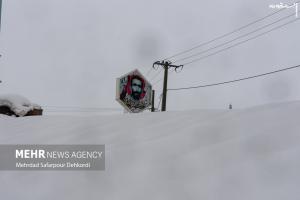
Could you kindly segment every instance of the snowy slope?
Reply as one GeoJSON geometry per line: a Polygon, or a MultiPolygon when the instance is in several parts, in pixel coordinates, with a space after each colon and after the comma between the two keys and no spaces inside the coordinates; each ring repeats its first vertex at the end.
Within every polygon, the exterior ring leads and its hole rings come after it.
{"type": "Polygon", "coordinates": [[[300,102],[286,103],[262,106],[241,110],[205,110],[156,113],[112,115],[108,116],[52,116],[17,118],[12,118],[0,115],[0,143],[5,144],[106,144],[106,170],[98,172],[61,172],[57,171],[23,172],[0,171],[0,200],[34,199],[45,200],[61,199],[68,200],[94,199],[117,200],[163,200],[170,199],[174,200],[191,199],[214,200],[266,200],[299,199],[300,170],[300,102]]]}

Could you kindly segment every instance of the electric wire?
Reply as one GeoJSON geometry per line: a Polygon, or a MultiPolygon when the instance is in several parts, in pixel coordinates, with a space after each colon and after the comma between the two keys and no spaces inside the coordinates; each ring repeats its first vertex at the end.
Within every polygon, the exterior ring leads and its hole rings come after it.
{"type": "Polygon", "coordinates": [[[237,82],[245,80],[252,79],[264,76],[289,70],[293,69],[298,68],[300,67],[300,65],[295,65],[297,66],[294,66],[277,70],[261,74],[250,76],[242,78],[232,80],[228,81],[221,82],[210,84],[194,86],[178,88],[174,88],[168,89],[168,91],[172,91],[187,90],[201,88],[214,86],[227,84],[235,82],[237,82]]]}
{"type": "Polygon", "coordinates": [[[147,71],[145,76],[151,75],[150,74],[153,69],[151,66],[150,69],[147,71]]]}
{"type": "MultiPolygon", "coordinates": [[[[203,43],[187,50],[180,52],[174,55],[164,59],[165,60],[167,60],[178,56],[189,52],[193,50],[206,45],[213,42],[218,40],[235,33],[244,29],[263,20],[276,14],[287,8],[283,8],[275,12],[269,14],[263,17],[245,25],[232,31],[222,35],[209,41],[203,43]]],[[[173,63],[188,59],[188,58],[205,53],[209,51],[225,45],[237,40],[243,37],[245,37],[253,33],[263,29],[285,19],[290,17],[295,14],[292,14],[278,20],[270,24],[268,24],[256,30],[241,36],[232,40],[216,46],[212,48],[205,50],[199,53],[194,54],[191,56],[181,59],[174,61],[173,63]]],[[[162,70],[152,78],[152,80],[160,74],[162,70]]],[[[153,70],[152,66],[147,73],[148,74],[153,70]]],[[[189,62],[184,64],[192,64],[189,62]]],[[[296,2],[296,3],[300,2],[300,1],[296,2]]],[[[161,80],[157,81],[160,82],[161,80]]]]}
{"type": "Polygon", "coordinates": [[[161,67],[158,72],[159,73],[157,73],[149,80],[152,81],[163,71],[163,70],[161,67]]]}
{"type": "MultiPolygon", "coordinates": [[[[267,15],[250,23],[243,26],[228,33],[222,35],[216,38],[209,41],[203,43],[187,50],[183,51],[179,53],[164,59],[165,60],[178,56],[191,51],[200,47],[208,44],[225,37],[235,33],[263,20],[276,14],[287,8],[282,8],[282,9],[267,15]]],[[[266,34],[272,31],[290,23],[295,22],[293,21],[285,24],[281,26],[277,27],[259,35],[242,42],[238,43],[234,45],[221,50],[203,57],[193,60],[182,65],[187,65],[192,63],[217,54],[241,44],[265,34],[266,34]]],[[[251,32],[239,37],[235,39],[222,44],[199,53],[197,53],[197,55],[207,52],[211,50],[225,45],[229,43],[251,34],[255,32],[263,29],[289,17],[293,15],[289,15],[276,21],[270,24],[264,26],[251,32]]],[[[160,70],[155,76],[153,76],[151,80],[153,80],[164,70],[160,70]]],[[[161,78],[153,84],[153,86],[157,84],[163,80],[163,78],[161,78]]],[[[152,66],[147,73],[148,75],[153,70],[152,66]]],[[[180,60],[176,60],[175,62],[182,60],[181,58],[180,60]]]]}
{"type": "MultiPolygon", "coordinates": [[[[154,86],[156,85],[163,80],[163,77],[157,80],[156,82],[153,83],[152,86],[154,86]]],[[[173,72],[180,73],[180,72],[176,72],[176,70],[174,68],[169,72],[169,76],[171,76],[173,72]]],[[[162,69],[162,68],[161,68],[162,69]]],[[[161,70],[162,71],[162,70],[161,70]]]]}
{"type": "Polygon", "coordinates": [[[163,78],[161,78],[152,85],[154,86],[156,85],[163,80],[163,78]]]}
{"type": "Polygon", "coordinates": [[[250,35],[254,33],[264,29],[277,23],[293,16],[295,16],[295,14],[291,14],[277,20],[276,21],[269,24],[263,26],[248,33],[242,35],[226,42],[220,44],[203,51],[199,52],[183,58],[177,60],[172,63],[174,63],[186,60],[194,57],[205,53],[218,48],[223,46],[240,39],[250,35]]]}
{"type": "Polygon", "coordinates": [[[268,31],[262,33],[248,39],[237,43],[233,45],[220,50],[215,52],[199,58],[193,60],[189,62],[182,64],[184,65],[188,65],[199,61],[204,59],[215,55],[232,48],[245,43],[249,41],[253,40],[259,37],[269,33],[273,31],[281,28],[298,20],[300,19],[298,18],[296,19],[295,19],[281,25],[277,26],[273,28],[268,31]]]}
{"type": "MultiPolygon", "coordinates": [[[[191,48],[180,52],[168,57],[162,60],[164,60],[165,61],[169,59],[171,59],[178,56],[192,51],[196,49],[211,43],[223,38],[240,31],[250,26],[266,19],[280,12],[287,8],[283,8],[275,12],[269,14],[252,22],[242,26],[234,30],[219,36],[213,39],[202,43],[191,48]]],[[[146,72],[146,76],[147,76],[152,72],[153,68],[151,66],[150,69],[146,72]]]]}
{"type": "MultiPolygon", "coordinates": [[[[162,60],[166,60],[171,59],[178,56],[192,51],[196,49],[211,43],[223,38],[240,31],[252,25],[262,21],[284,10],[288,8],[283,8],[276,11],[254,21],[240,27],[234,30],[217,37],[213,39],[195,46],[191,48],[180,52],[168,57],[162,60]]],[[[299,1],[295,3],[299,3],[300,1],[299,1]]]]}

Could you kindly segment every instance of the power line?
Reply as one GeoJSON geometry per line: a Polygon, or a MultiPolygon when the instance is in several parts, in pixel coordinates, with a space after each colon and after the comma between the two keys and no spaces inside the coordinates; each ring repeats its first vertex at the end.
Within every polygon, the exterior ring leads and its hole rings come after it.
{"type": "MultiPolygon", "coordinates": [[[[155,79],[163,70],[164,69],[160,68],[158,73],[157,73],[149,80],[151,81],[155,79]]],[[[159,68],[155,69],[154,66],[154,65],[150,68],[153,69],[157,70],[159,68]]],[[[170,61],[167,62],[172,63],[170,61]]],[[[175,71],[174,68],[173,71],[175,71]]],[[[158,61],[157,60],[157,62],[158,62],[158,61]]],[[[171,72],[172,72],[172,71],[171,70],[171,72]]]]}
{"type": "MultiPolygon", "coordinates": [[[[217,37],[213,39],[195,46],[189,49],[185,50],[173,55],[168,57],[169,58],[162,59],[165,61],[167,60],[178,56],[189,52],[193,50],[201,47],[206,45],[223,38],[235,33],[244,29],[252,25],[264,20],[265,19],[274,15],[287,8],[283,8],[275,12],[269,14],[252,22],[238,28],[234,30],[217,37]]],[[[150,69],[147,71],[146,76],[147,76],[152,72],[153,68],[151,66],[150,69]]],[[[298,3],[297,1],[296,3],[298,3]]]]}
{"type": "MultiPolygon", "coordinates": [[[[225,48],[213,53],[194,60],[190,62],[182,64],[185,65],[191,64],[193,63],[201,60],[205,58],[210,57],[217,54],[232,48],[236,46],[240,45],[249,41],[257,38],[268,33],[294,22],[300,19],[296,19],[275,27],[274,28],[248,39],[235,44],[226,48],[225,48]]],[[[217,46],[222,46],[226,44],[251,34],[265,28],[278,22],[288,18],[292,16],[294,16],[294,14],[293,14],[282,18],[270,24],[264,26],[251,32],[241,36],[233,40],[222,44],[217,46]]],[[[163,80],[163,78],[161,78],[153,84],[153,86],[157,84],[163,80]]],[[[152,80],[158,75],[159,75],[162,70],[152,78],[152,80]]],[[[213,48],[210,49],[206,51],[208,51],[218,47],[213,47],[213,48]]],[[[197,54],[200,54],[205,52],[201,52],[197,54]]],[[[174,63],[176,62],[178,61],[174,61],[174,63]]]]}
{"type": "Polygon", "coordinates": [[[279,29],[298,20],[300,19],[298,18],[294,20],[292,20],[290,21],[281,25],[277,26],[273,28],[268,31],[262,33],[248,39],[237,43],[233,45],[220,50],[215,52],[199,58],[183,64],[184,65],[188,65],[201,60],[215,55],[232,48],[236,46],[240,45],[249,41],[257,38],[261,36],[269,33],[277,29],[279,29]]]}
{"type": "Polygon", "coordinates": [[[199,52],[183,58],[177,60],[172,63],[174,63],[189,59],[190,58],[203,54],[207,52],[223,46],[230,43],[242,38],[250,35],[261,30],[273,25],[279,22],[291,17],[295,15],[296,14],[292,14],[287,16],[286,16],[277,20],[276,21],[269,24],[263,26],[250,32],[240,36],[236,38],[226,42],[220,44],[203,51],[199,52]]]}
{"type": "Polygon", "coordinates": [[[150,74],[153,69],[151,66],[150,69],[146,72],[145,76],[151,75],[150,74]]]}
{"type": "Polygon", "coordinates": [[[300,65],[298,65],[296,66],[290,67],[273,71],[266,73],[256,75],[242,78],[237,79],[229,81],[222,82],[210,84],[196,86],[186,87],[179,88],[167,89],[173,91],[181,90],[185,90],[201,88],[214,86],[226,84],[230,83],[237,82],[250,79],[256,78],[272,74],[277,73],[288,70],[293,69],[300,67],[300,65]]]}
{"type": "Polygon", "coordinates": [[[157,73],[149,80],[151,81],[155,79],[163,70],[161,67],[158,72],[159,73],[157,73]]]}
{"type": "Polygon", "coordinates": [[[163,78],[161,78],[152,85],[154,86],[156,85],[163,80],[163,78]]]}
{"type": "MultiPolygon", "coordinates": [[[[195,46],[189,49],[182,51],[167,58],[163,59],[165,61],[167,60],[178,56],[189,52],[193,50],[201,47],[206,45],[223,38],[235,33],[244,29],[250,26],[266,19],[286,9],[287,8],[282,8],[275,12],[269,14],[265,16],[247,24],[236,29],[230,32],[224,34],[213,39],[195,46]]],[[[152,67],[147,71],[146,76],[147,76],[150,74],[153,69],[152,67]]],[[[300,1],[299,1],[295,3],[299,3],[300,1]]],[[[178,61],[177,59],[176,63],[178,61]]],[[[160,74],[159,72],[158,74],[160,74]]]]}
{"type": "Polygon", "coordinates": [[[240,31],[250,26],[266,19],[286,9],[287,8],[283,8],[275,12],[269,14],[252,22],[238,28],[234,30],[217,37],[213,39],[195,46],[191,48],[180,52],[168,57],[163,60],[166,60],[171,59],[180,55],[187,53],[203,46],[211,43],[218,40],[223,38],[240,31]]]}
{"type": "MultiPolygon", "coordinates": [[[[163,80],[163,77],[157,80],[157,81],[152,84],[152,86],[155,86],[156,85],[163,80]]],[[[171,70],[169,75],[172,75],[173,72],[180,73],[175,71],[177,70],[173,69],[171,70]]],[[[161,69],[161,71],[162,71],[162,70],[161,69]]]]}
{"type": "MultiPolygon", "coordinates": [[[[150,81],[154,80],[162,71],[162,69],[159,69],[159,72],[153,75],[151,79],[150,77],[150,81]]],[[[150,75],[152,71],[154,68],[153,69],[152,65],[146,74],[146,76],[150,75]]],[[[156,68],[155,70],[157,70],[156,68]]]]}

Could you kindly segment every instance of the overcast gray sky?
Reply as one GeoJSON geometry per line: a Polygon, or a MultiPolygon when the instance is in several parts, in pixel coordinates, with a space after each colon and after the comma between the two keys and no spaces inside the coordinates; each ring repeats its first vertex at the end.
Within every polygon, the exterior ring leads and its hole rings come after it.
{"type": "MultiPolygon", "coordinates": [[[[153,62],[194,46],[230,31],[275,11],[269,8],[269,4],[288,3],[293,2],[250,0],[207,1],[195,0],[154,0],[150,1],[136,0],[113,0],[109,1],[97,0],[53,0],[49,1],[31,0],[3,0],[2,23],[0,39],[0,51],[2,55],[0,62],[0,93],[15,93],[24,95],[31,100],[44,106],[116,107],[121,107],[115,100],[115,79],[120,76],[136,68],[145,74],[151,66],[153,62]]],[[[300,22],[298,21],[280,29],[217,55],[186,66],[181,73],[170,75],[169,88],[182,87],[224,81],[274,70],[300,64],[299,47],[300,22]]],[[[300,69],[296,69],[262,78],[226,85],[193,90],[168,93],[167,110],[202,108],[227,108],[229,103],[233,104],[234,108],[240,108],[272,102],[300,100],[300,92],[299,81],[300,69]]],[[[240,33],[246,33],[272,21],[293,13],[295,9],[289,9],[240,33]]],[[[222,42],[227,41],[237,36],[237,34],[192,52],[197,53],[222,42]]],[[[151,72],[147,78],[153,83],[162,77],[162,72],[155,80],[151,80],[156,72],[151,72]]],[[[157,91],[157,96],[161,92],[162,82],[154,86],[157,91]]]]}

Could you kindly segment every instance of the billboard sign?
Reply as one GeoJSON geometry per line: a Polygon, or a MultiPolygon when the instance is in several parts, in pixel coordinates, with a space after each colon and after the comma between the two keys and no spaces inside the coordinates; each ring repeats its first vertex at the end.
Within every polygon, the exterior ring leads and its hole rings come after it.
{"type": "Polygon", "coordinates": [[[119,78],[117,78],[116,87],[116,100],[129,112],[136,113],[141,112],[151,106],[151,102],[152,86],[138,70],[137,69],[135,70],[130,72],[124,75],[119,78]]]}

